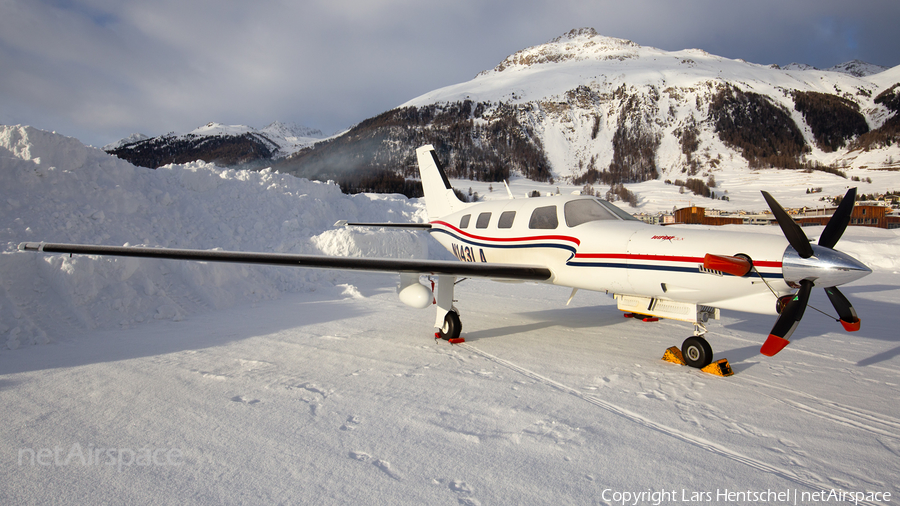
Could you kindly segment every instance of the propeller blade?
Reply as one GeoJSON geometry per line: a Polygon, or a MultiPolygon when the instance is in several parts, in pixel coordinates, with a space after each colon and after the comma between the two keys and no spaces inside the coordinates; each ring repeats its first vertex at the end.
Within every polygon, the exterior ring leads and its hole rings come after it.
{"type": "Polygon", "coordinates": [[[789,338],[801,320],[808,302],[811,291],[814,285],[812,281],[804,279],[800,281],[801,287],[792,300],[786,306],[782,311],[767,339],[760,350],[763,355],[771,357],[781,351],[789,342],[789,338]]]}
{"type": "Polygon", "coordinates": [[[857,188],[851,188],[846,194],[826,226],[818,241],[818,245],[833,249],[850,222],[852,210],[854,206],[857,192],[857,188]]]}
{"type": "Polygon", "coordinates": [[[806,235],[801,228],[786,212],[768,192],[761,191],[766,201],[789,243],[797,252],[801,258],[810,258],[813,254],[813,250],[806,235]]]}
{"type": "Polygon", "coordinates": [[[703,266],[706,269],[719,271],[728,274],[740,277],[745,275],[750,272],[752,266],[749,260],[741,257],[705,254],[703,266]]]}
{"type": "Polygon", "coordinates": [[[841,323],[848,332],[857,331],[860,329],[860,320],[850,302],[837,287],[827,287],[825,290],[832,304],[839,315],[841,323]]]}

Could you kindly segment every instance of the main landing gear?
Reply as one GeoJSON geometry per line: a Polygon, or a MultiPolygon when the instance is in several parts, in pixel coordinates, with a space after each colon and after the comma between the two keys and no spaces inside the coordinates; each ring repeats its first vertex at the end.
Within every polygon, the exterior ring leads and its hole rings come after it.
{"type": "Polygon", "coordinates": [[[443,324],[435,334],[435,337],[449,341],[459,339],[462,326],[458,313],[454,311],[450,311],[445,316],[443,324]]]}
{"type": "Polygon", "coordinates": [[[446,340],[452,344],[458,344],[466,341],[460,337],[462,325],[460,319],[458,310],[453,306],[453,294],[456,281],[456,277],[452,276],[440,276],[439,274],[434,301],[437,308],[435,326],[437,330],[434,337],[446,340]]]}

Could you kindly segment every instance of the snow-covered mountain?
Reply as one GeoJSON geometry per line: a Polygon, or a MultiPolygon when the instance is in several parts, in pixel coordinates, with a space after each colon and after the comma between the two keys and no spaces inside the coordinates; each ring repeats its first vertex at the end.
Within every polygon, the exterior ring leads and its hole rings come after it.
{"type": "MultiPolygon", "coordinates": [[[[845,73],[857,77],[865,77],[874,75],[883,72],[890,68],[879,65],[865,62],[856,59],[825,69],[824,71],[845,73]]],[[[780,67],[774,64],[772,68],[795,71],[800,70],[822,70],[810,65],[799,63],[793,63],[780,67]]]]}
{"type": "Polygon", "coordinates": [[[144,134],[140,133],[135,133],[128,136],[113,143],[108,144],[102,147],[103,150],[108,152],[113,151],[127,145],[137,143],[149,139],[150,137],[144,134]]]}
{"type": "Polygon", "coordinates": [[[322,131],[290,123],[284,123],[275,121],[261,130],[245,125],[228,125],[212,122],[183,134],[171,133],[151,138],[142,134],[135,134],[104,147],[105,151],[141,166],[155,168],[168,163],[185,163],[198,160],[217,163],[222,166],[270,164],[272,160],[286,157],[323,139],[322,131]]]}
{"type": "Polygon", "coordinates": [[[858,77],[864,77],[877,74],[889,69],[890,68],[857,60],[852,60],[826,69],[828,71],[840,72],[849,74],[858,77]]]}
{"type": "Polygon", "coordinates": [[[706,176],[728,169],[728,173],[749,172],[767,167],[828,170],[836,177],[855,175],[857,171],[897,168],[900,163],[897,93],[900,67],[861,77],[847,73],[869,74],[873,69],[852,62],[832,72],[793,65],[786,69],[719,57],[698,49],[667,51],[597,34],[593,29],[573,30],[549,42],[519,51],[471,80],[429,92],[379,116],[360,123],[344,135],[288,158],[279,167],[298,174],[315,173],[326,165],[404,171],[408,176],[415,146],[424,142],[435,143],[454,176],[494,181],[517,173],[534,179],[597,182],[612,184],[706,176]]]}

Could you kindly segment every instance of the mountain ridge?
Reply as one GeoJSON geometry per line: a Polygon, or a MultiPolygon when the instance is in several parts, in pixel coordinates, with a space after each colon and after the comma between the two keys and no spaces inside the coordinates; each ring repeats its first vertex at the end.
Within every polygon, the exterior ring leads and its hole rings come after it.
{"type": "Polygon", "coordinates": [[[103,147],[103,150],[140,166],[154,168],[171,163],[184,163],[197,160],[216,163],[223,166],[237,166],[253,168],[262,168],[273,161],[290,155],[319,141],[325,137],[321,131],[292,123],[276,121],[261,129],[243,125],[228,125],[210,122],[187,133],[180,134],[173,132],[155,137],[149,137],[143,134],[135,134],[103,147]]]}
{"type": "Polygon", "coordinates": [[[711,174],[727,164],[745,172],[768,167],[827,171],[838,178],[848,170],[867,168],[895,169],[900,157],[900,134],[891,126],[897,114],[889,97],[877,100],[900,81],[900,67],[861,77],[842,72],[805,69],[787,69],[721,57],[698,49],[667,51],[601,35],[592,29],[577,29],[545,43],[518,51],[473,79],[428,92],[350,129],[346,134],[301,151],[277,164],[279,169],[310,177],[318,175],[338,179],[341,172],[386,171],[411,177],[415,145],[427,142],[435,144],[453,177],[495,181],[514,173],[540,181],[560,179],[617,184],[711,174]]]}
{"type": "MultiPolygon", "coordinates": [[[[842,178],[849,170],[900,170],[900,130],[895,97],[900,81],[900,67],[872,73],[878,67],[851,62],[824,71],[793,63],[783,68],[721,57],[699,49],[669,51],[640,45],[628,40],[602,36],[592,29],[582,27],[545,43],[518,51],[468,81],[433,90],[374,117],[362,121],[341,134],[290,150],[276,146],[265,133],[245,131],[239,143],[259,142],[249,151],[258,167],[268,166],[303,177],[338,180],[349,191],[399,191],[415,195],[405,178],[415,178],[414,149],[423,143],[434,143],[451,177],[497,181],[516,174],[538,181],[566,180],[613,185],[711,175],[726,166],[744,172],[770,167],[824,171],[842,178]]],[[[161,143],[159,149],[173,151],[171,143],[161,143]]]]}

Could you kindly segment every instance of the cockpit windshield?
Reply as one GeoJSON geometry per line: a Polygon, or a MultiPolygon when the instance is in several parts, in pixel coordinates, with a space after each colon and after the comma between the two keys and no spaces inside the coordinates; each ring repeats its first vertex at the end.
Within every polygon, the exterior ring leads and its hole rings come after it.
{"type": "Polygon", "coordinates": [[[566,224],[570,227],[574,227],[588,222],[604,220],[636,220],[632,216],[614,205],[604,201],[594,198],[588,198],[566,202],[564,209],[566,224]]]}
{"type": "Polygon", "coordinates": [[[629,213],[623,210],[614,204],[604,200],[597,199],[598,204],[599,203],[618,216],[620,219],[628,221],[641,221],[629,213]]]}

